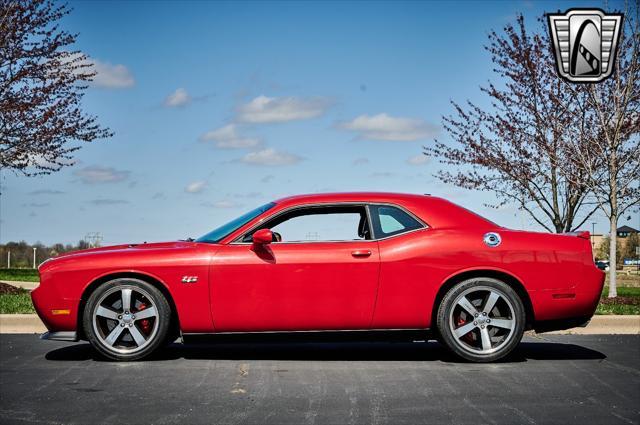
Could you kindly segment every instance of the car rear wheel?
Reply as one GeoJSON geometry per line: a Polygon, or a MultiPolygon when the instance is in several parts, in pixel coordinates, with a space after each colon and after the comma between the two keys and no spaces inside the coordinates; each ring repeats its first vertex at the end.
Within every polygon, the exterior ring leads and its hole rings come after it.
{"type": "Polygon", "coordinates": [[[121,278],[107,282],[96,289],[89,298],[83,316],[83,322],[84,330],[92,346],[101,354],[110,359],[123,361],[140,359],[150,354],[163,344],[166,340],[169,328],[171,315],[170,307],[164,295],[156,288],[148,283],[141,280],[129,278],[121,278]]]}
{"type": "Polygon", "coordinates": [[[476,362],[489,362],[498,360],[509,354],[519,343],[523,335],[526,318],[524,307],[519,296],[510,286],[499,280],[490,278],[474,278],[465,281],[449,290],[439,306],[437,317],[437,326],[441,340],[450,350],[463,359],[476,362]]]}

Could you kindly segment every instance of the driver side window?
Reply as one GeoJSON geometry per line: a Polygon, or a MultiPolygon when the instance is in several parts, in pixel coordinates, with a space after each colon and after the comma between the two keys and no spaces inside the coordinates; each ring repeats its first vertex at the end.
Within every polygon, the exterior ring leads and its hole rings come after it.
{"type": "MultiPolygon", "coordinates": [[[[296,209],[281,215],[263,224],[260,228],[267,228],[274,232],[274,242],[319,242],[367,240],[371,238],[366,210],[364,206],[315,206],[306,208],[296,209]]],[[[243,242],[250,242],[253,234],[248,234],[243,238],[243,242]]]]}

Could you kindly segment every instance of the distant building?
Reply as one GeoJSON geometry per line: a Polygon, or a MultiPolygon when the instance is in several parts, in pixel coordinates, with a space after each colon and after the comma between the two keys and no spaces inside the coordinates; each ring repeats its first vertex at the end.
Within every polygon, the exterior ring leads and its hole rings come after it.
{"type": "Polygon", "coordinates": [[[601,234],[591,234],[592,249],[594,257],[596,256],[597,250],[598,252],[600,246],[607,235],[601,234]]]}
{"type": "MultiPolygon", "coordinates": [[[[627,241],[628,236],[635,233],[636,234],[640,233],[640,231],[629,226],[625,225],[620,227],[616,229],[617,236],[621,249],[624,251],[627,241]]],[[[593,255],[596,256],[601,244],[608,235],[604,234],[592,234],[591,237],[593,255]]]]}
{"type": "Polygon", "coordinates": [[[625,225],[626,226],[622,226],[617,229],[617,237],[621,238],[625,238],[634,233],[636,234],[640,232],[639,231],[629,226],[625,225]]]}

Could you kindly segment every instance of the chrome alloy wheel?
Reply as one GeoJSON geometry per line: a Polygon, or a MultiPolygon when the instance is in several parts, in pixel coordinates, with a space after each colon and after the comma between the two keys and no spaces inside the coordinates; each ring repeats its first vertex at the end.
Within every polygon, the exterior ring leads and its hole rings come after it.
{"type": "Polygon", "coordinates": [[[92,315],[93,330],[99,341],[107,350],[121,354],[130,354],[140,351],[153,341],[158,329],[159,324],[157,306],[152,296],[146,291],[138,287],[125,285],[119,285],[105,292],[98,301],[92,315]]]}
{"type": "Polygon", "coordinates": [[[496,288],[488,286],[474,286],[466,290],[457,296],[449,313],[449,326],[455,342],[465,351],[476,354],[490,354],[496,352],[509,343],[514,334],[516,326],[516,317],[513,306],[506,295],[496,288]]]}

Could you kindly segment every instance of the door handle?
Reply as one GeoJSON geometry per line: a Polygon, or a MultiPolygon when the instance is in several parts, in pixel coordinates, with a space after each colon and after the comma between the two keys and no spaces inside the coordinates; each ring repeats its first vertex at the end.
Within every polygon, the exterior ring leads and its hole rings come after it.
{"type": "Polygon", "coordinates": [[[355,250],[357,251],[352,251],[352,256],[358,258],[363,258],[368,257],[373,253],[369,250],[355,250]]]}

